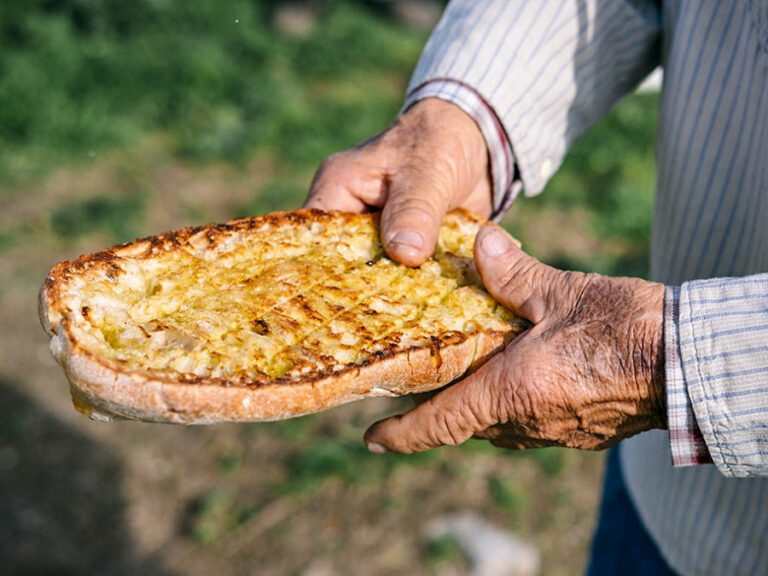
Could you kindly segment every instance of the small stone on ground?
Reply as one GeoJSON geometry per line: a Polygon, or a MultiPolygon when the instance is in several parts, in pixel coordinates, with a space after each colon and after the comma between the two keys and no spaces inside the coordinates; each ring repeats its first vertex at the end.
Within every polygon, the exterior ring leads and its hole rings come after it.
{"type": "Polygon", "coordinates": [[[515,535],[492,524],[473,512],[465,511],[433,519],[426,526],[424,532],[429,541],[448,537],[453,538],[469,559],[472,566],[470,576],[536,576],[540,569],[540,553],[536,547],[515,535]]]}

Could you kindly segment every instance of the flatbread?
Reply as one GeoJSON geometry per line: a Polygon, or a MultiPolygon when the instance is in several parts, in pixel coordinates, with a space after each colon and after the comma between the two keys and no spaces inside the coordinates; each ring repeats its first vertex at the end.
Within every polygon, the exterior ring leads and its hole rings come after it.
{"type": "Polygon", "coordinates": [[[235,220],[228,223],[185,229],[135,241],[57,264],[48,275],[40,291],[40,318],[51,339],[51,352],[66,371],[75,407],[95,419],[123,418],[185,424],[284,419],[322,410],[364,397],[402,395],[440,388],[474,369],[527,327],[525,323],[493,300],[483,287],[472,260],[473,239],[484,221],[462,210],[446,217],[435,256],[416,269],[397,264],[386,256],[379,241],[378,214],[351,214],[301,210],[235,220]]]}

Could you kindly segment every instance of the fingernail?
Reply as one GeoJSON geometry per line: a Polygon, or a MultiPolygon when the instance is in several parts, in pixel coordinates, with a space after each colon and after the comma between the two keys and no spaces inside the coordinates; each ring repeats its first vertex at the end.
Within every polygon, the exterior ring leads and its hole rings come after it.
{"type": "Polygon", "coordinates": [[[390,244],[396,244],[414,249],[418,251],[422,250],[424,246],[424,237],[418,232],[411,229],[400,230],[390,241],[390,244]]]}
{"type": "Polygon", "coordinates": [[[497,228],[493,228],[483,236],[480,247],[483,253],[490,257],[496,257],[501,255],[508,251],[510,242],[509,237],[501,230],[497,228]]]}
{"type": "Polygon", "coordinates": [[[373,453],[378,454],[384,454],[390,452],[387,448],[381,444],[376,442],[368,442],[367,445],[368,450],[373,453]]]}

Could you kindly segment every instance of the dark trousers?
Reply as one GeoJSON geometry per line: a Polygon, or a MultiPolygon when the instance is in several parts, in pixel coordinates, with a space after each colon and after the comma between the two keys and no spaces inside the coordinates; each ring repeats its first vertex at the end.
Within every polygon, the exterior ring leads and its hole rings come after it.
{"type": "Polygon", "coordinates": [[[599,519],[592,544],[587,576],[676,576],[661,556],[657,547],[645,529],[629,496],[622,474],[619,461],[619,447],[614,447],[608,455],[599,519]]]}

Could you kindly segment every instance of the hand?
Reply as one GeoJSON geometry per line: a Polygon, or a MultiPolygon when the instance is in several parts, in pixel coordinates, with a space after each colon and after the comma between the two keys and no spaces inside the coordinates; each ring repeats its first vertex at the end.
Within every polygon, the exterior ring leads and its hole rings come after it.
{"type": "Polygon", "coordinates": [[[488,166],[488,153],[482,134],[472,118],[455,105],[438,99],[425,99],[415,105],[399,118],[391,128],[350,150],[333,155],[325,160],[314,177],[305,207],[326,210],[338,210],[358,213],[382,208],[381,233],[384,248],[394,260],[410,266],[416,266],[424,262],[436,248],[439,227],[447,211],[461,206],[486,218],[491,212],[491,184],[488,166]]]}
{"type": "Polygon", "coordinates": [[[586,449],[603,449],[644,430],[666,427],[666,401],[663,377],[663,285],[633,278],[614,278],[591,274],[560,271],[545,265],[522,252],[498,226],[488,225],[479,232],[475,245],[475,260],[486,287],[499,302],[534,324],[476,372],[432,397],[406,414],[377,422],[366,432],[365,441],[371,451],[413,453],[444,445],[458,445],[473,436],[489,439],[496,446],[519,449],[557,445],[586,449]]]}

